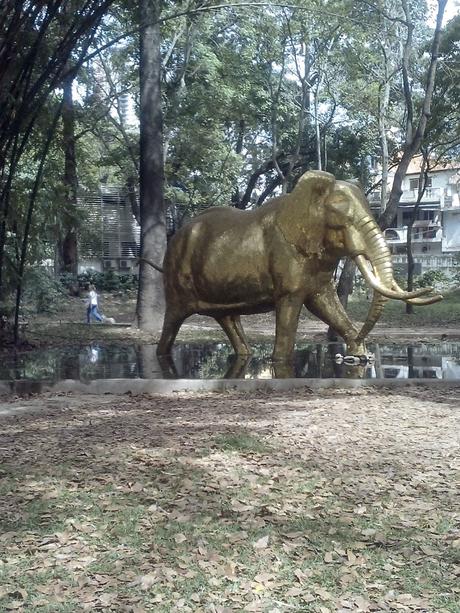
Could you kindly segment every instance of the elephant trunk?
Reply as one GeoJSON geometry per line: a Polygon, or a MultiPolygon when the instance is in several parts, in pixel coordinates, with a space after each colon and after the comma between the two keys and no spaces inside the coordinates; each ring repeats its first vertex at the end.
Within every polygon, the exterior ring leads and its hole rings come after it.
{"type": "Polygon", "coordinates": [[[388,299],[391,298],[405,301],[420,305],[432,303],[442,299],[441,295],[423,299],[419,297],[432,291],[432,288],[425,288],[412,292],[406,292],[399,287],[394,278],[391,254],[381,231],[372,217],[365,215],[354,225],[365,245],[365,256],[360,254],[355,256],[356,263],[362,275],[374,291],[373,299],[365,321],[357,337],[357,342],[362,342],[378,320],[388,299]],[[368,266],[368,261],[371,265],[372,271],[368,266]]]}

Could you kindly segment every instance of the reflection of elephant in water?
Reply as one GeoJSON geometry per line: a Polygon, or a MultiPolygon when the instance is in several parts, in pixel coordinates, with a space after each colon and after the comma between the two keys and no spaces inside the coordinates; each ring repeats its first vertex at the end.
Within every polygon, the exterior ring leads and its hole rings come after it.
{"type": "Polygon", "coordinates": [[[428,288],[409,293],[402,290],[393,278],[391,255],[380,230],[373,218],[361,189],[350,183],[336,180],[332,174],[320,171],[309,171],[302,176],[291,194],[275,198],[256,210],[247,212],[229,208],[212,208],[199,215],[179,231],[170,241],[164,262],[166,309],[163,331],[158,347],[158,355],[168,354],[183,321],[194,313],[213,316],[226,332],[237,354],[246,355],[251,353],[240,322],[240,315],[276,311],[276,337],[273,359],[286,359],[292,355],[300,310],[304,305],[343,337],[351,354],[364,352],[364,339],[377,321],[388,298],[394,298],[418,304],[428,304],[442,298],[437,296],[426,299],[417,298],[432,290],[428,288]],[[332,279],[339,260],[347,255],[353,257],[365,279],[375,289],[374,298],[364,325],[360,331],[350,319],[339,301],[332,279]]]}

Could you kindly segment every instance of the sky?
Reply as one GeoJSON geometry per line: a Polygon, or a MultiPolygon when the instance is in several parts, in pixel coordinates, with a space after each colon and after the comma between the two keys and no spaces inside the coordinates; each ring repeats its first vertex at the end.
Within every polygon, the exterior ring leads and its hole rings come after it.
{"type": "MultiPolygon", "coordinates": [[[[443,24],[445,24],[457,14],[460,13],[460,0],[448,0],[445,11],[443,24]]],[[[430,9],[429,24],[435,26],[437,7],[438,5],[437,0],[427,0],[430,9]]]]}

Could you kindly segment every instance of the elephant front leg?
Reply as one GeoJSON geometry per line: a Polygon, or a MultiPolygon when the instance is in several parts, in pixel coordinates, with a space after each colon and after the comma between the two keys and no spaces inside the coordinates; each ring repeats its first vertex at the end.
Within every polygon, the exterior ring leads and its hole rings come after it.
{"type": "Polygon", "coordinates": [[[332,328],[343,338],[346,343],[348,353],[355,355],[363,355],[366,351],[364,342],[355,342],[359,332],[357,328],[348,316],[336,293],[335,289],[331,285],[321,291],[321,293],[314,296],[307,301],[305,305],[311,312],[332,328]]]}
{"type": "Polygon", "coordinates": [[[275,344],[273,354],[273,360],[278,361],[287,360],[291,358],[294,350],[295,339],[298,325],[298,321],[303,302],[302,298],[290,295],[282,298],[276,303],[276,333],[275,344]]]}

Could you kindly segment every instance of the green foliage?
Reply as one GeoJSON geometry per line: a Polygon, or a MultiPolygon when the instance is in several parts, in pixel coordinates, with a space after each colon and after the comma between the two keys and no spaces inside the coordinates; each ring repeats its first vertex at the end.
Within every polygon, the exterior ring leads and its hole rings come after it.
{"type": "Polygon", "coordinates": [[[1,301],[0,304],[0,321],[3,322],[10,319],[14,314],[15,307],[13,302],[9,301],[1,301]]]}
{"type": "Polygon", "coordinates": [[[26,304],[27,310],[38,313],[55,313],[59,308],[66,294],[64,287],[46,268],[40,267],[33,267],[28,270],[24,278],[24,300],[26,304]]]}
{"type": "MultiPolygon", "coordinates": [[[[281,157],[287,166],[295,159],[288,184],[289,189],[300,172],[316,166],[315,111],[320,135],[323,167],[340,178],[358,177],[364,185],[368,184],[369,158],[381,155],[379,119],[384,83],[392,83],[384,124],[395,129],[389,143],[389,156],[401,150],[405,114],[401,86],[400,55],[405,33],[401,20],[401,6],[397,0],[383,0],[377,4],[347,0],[297,0],[295,9],[273,5],[263,11],[244,5],[209,11],[203,10],[205,3],[168,0],[162,4],[163,103],[166,151],[166,194],[169,201],[189,216],[204,204],[226,205],[241,199],[252,176],[257,176],[249,203],[255,203],[267,187],[280,188],[272,159],[281,157]],[[181,11],[199,6],[201,11],[183,15],[181,11]]],[[[137,3],[113,3],[94,35],[94,47],[119,37],[119,42],[82,66],[75,79],[75,118],[76,152],[80,190],[96,189],[101,183],[121,185],[138,174],[139,127],[124,120],[121,110],[126,92],[134,101],[134,112],[138,114],[138,37],[126,35],[136,18],[137,3]]],[[[62,138],[56,138],[50,149],[33,216],[27,255],[29,267],[54,257],[54,247],[66,225],[76,225],[81,242],[100,241],[99,227],[69,209],[63,184],[64,156],[62,138]]],[[[4,285],[7,294],[17,281],[16,264],[27,217],[28,204],[45,137],[62,92],[55,87],[42,107],[16,170],[6,223],[4,285]]],[[[452,75],[459,66],[458,36],[460,20],[457,16],[446,28],[442,40],[439,70],[427,138],[450,143],[458,133],[459,86],[452,75]]],[[[414,92],[423,81],[431,33],[426,25],[424,0],[410,0],[409,5],[415,29],[410,78],[414,81],[414,92]]],[[[124,291],[136,288],[136,279],[131,275],[93,272],[61,279],[67,289],[93,282],[100,291],[124,291]]],[[[38,71],[63,32],[54,24],[46,33],[50,47],[40,47],[34,71],[38,71]]],[[[43,306],[47,305],[47,283],[33,282],[34,292],[43,284],[43,306]]],[[[428,276],[418,282],[427,285],[446,281],[428,276]]],[[[27,31],[19,38],[28,48],[32,41],[23,39],[27,31]]],[[[419,102],[415,95],[415,112],[419,102]]]]}
{"type": "Polygon", "coordinates": [[[447,286],[449,283],[449,277],[441,270],[429,270],[424,273],[416,278],[414,283],[415,287],[438,287],[447,286]]]}
{"type": "Polygon", "coordinates": [[[86,289],[90,283],[99,291],[118,292],[127,292],[137,289],[137,277],[131,273],[127,274],[122,274],[112,271],[99,272],[94,270],[87,270],[76,277],[71,275],[63,277],[62,282],[67,288],[77,281],[80,288],[86,289]]]}

